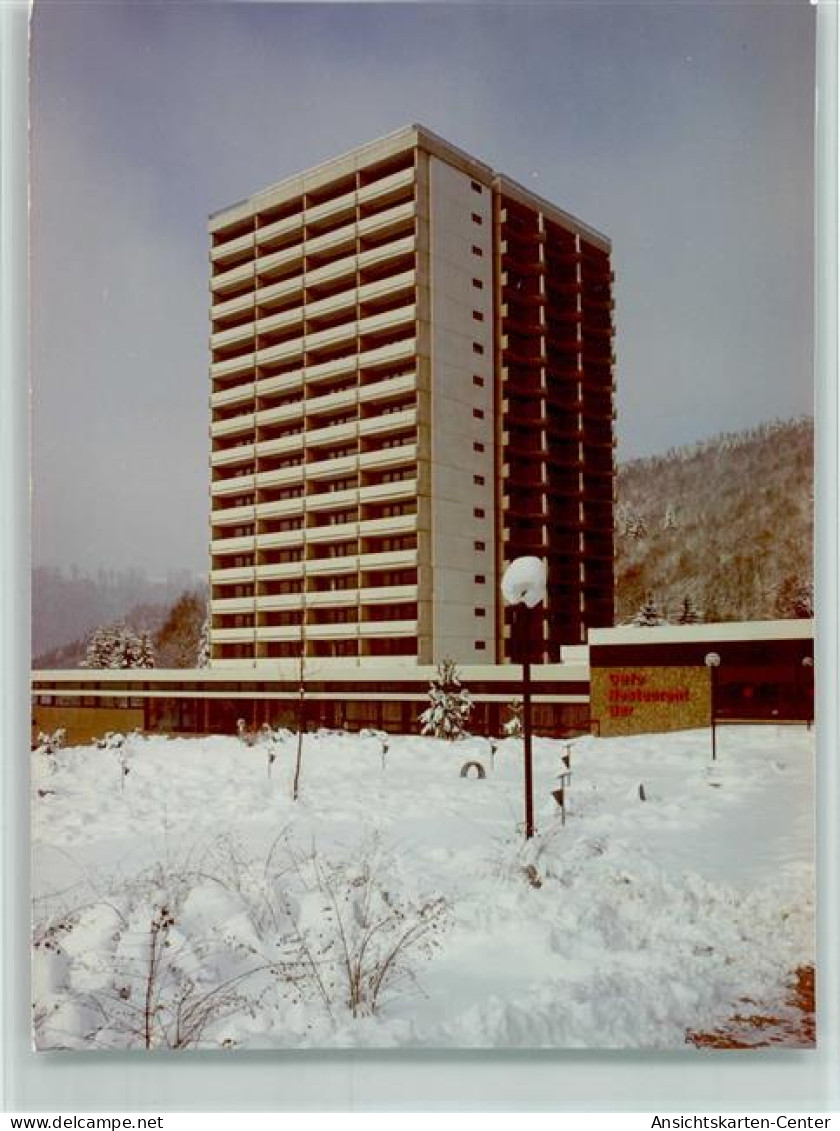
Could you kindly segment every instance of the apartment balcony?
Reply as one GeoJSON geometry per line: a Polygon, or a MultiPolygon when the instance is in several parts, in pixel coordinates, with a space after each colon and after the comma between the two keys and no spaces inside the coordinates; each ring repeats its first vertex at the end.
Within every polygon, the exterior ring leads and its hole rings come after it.
{"type": "Polygon", "coordinates": [[[306,495],[305,508],[307,512],[315,512],[339,510],[351,507],[356,505],[359,497],[359,492],[357,488],[351,488],[333,492],[326,491],[322,493],[306,495]]]}
{"type": "Polygon", "coordinates": [[[355,406],[358,398],[358,387],[353,387],[335,392],[323,394],[315,397],[308,398],[306,402],[306,411],[308,416],[312,416],[330,411],[341,411],[355,406]]]}
{"type": "Polygon", "coordinates": [[[330,345],[339,344],[343,342],[355,342],[358,332],[358,328],[354,315],[352,320],[330,328],[306,334],[305,339],[305,345],[307,353],[330,345]]]}
{"type": "Polygon", "coordinates": [[[254,503],[227,509],[221,509],[214,508],[212,512],[212,524],[219,527],[236,526],[255,521],[256,511],[254,503]]]}
{"type": "Polygon", "coordinates": [[[255,607],[255,599],[252,597],[230,597],[228,598],[215,598],[211,600],[213,614],[253,614],[255,607]]]}
{"type": "Polygon", "coordinates": [[[358,599],[358,589],[352,589],[340,590],[310,591],[306,593],[305,605],[307,609],[340,608],[356,607],[358,599]]]}
{"type": "Polygon", "coordinates": [[[255,453],[255,446],[252,442],[229,448],[211,452],[210,463],[213,468],[232,466],[243,463],[249,463],[253,461],[255,453]]]}
{"type": "MultiPolygon", "coordinates": [[[[251,572],[249,579],[255,578],[259,582],[275,580],[283,580],[298,579],[303,576],[304,568],[304,561],[272,563],[257,565],[251,572]]],[[[297,593],[293,596],[301,597],[297,593]]],[[[261,602],[264,598],[257,598],[261,602]]]]}
{"type": "Polygon", "coordinates": [[[261,366],[300,358],[302,360],[304,349],[304,338],[300,336],[285,342],[258,350],[256,354],[256,362],[261,366]]]}
{"type": "Polygon", "coordinates": [[[307,641],[312,640],[345,639],[357,637],[359,628],[358,624],[354,622],[346,623],[341,622],[324,624],[315,624],[308,622],[305,631],[307,641]]]}
{"type": "Polygon", "coordinates": [[[255,295],[249,296],[251,302],[258,307],[270,307],[271,303],[279,302],[300,295],[299,303],[301,307],[303,302],[303,274],[302,269],[299,274],[273,283],[259,286],[255,295]]]}
{"type": "Polygon", "coordinates": [[[288,269],[299,264],[303,271],[304,243],[298,243],[280,250],[260,255],[256,262],[256,274],[262,286],[275,275],[284,275],[288,277],[290,273],[288,269]]]}
{"type": "Polygon", "coordinates": [[[415,238],[412,234],[361,253],[358,257],[358,266],[360,270],[385,263],[393,259],[413,253],[415,249],[415,238]]]}
{"type": "Polygon", "coordinates": [[[303,232],[303,216],[301,212],[256,229],[256,243],[258,247],[269,244],[276,240],[286,238],[297,232],[303,232]]]}
{"type": "Polygon", "coordinates": [[[221,584],[248,583],[253,582],[255,574],[255,567],[251,566],[245,567],[227,567],[211,569],[209,574],[211,585],[221,584]]]}
{"type": "Polygon", "coordinates": [[[312,558],[306,561],[306,577],[319,577],[337,575],[357,574],[359,566],[359,557],[355,554],[338,557],[312,558]]]}
{"type": "Polygon", "coordinates": [[[355,252],[320,267],[311,267],[306,273],[306,283],[307,287],[317,286],[329,282],[333,283],[347,276],[355,276],[359,259],[355,252]]]}
{"type": "Polygon", "coordinates": [[[359,533],[359,524],[356,520],[332,524],[328,523],[320,526],[311,526],[306,529],[306,537],[307,545],[329,544],[356,541],[359,533]]]}
{"type": "Polygon", "coordinates": [[[385,448],[361,454],[359,458],[359,467],[363,470],[383,470],[416,463],[418,456],[418,445],[414,443],[408,443],[392,448],[385,448]]]}
{"type": "Polygon", "coordinates": [[[307,385],[328,381],[335,377],[356,372],[358,356],[354,351],[345,356],[312,365],[307,365],[305,372],[307,385]]]}
{"type": "Polygon", "coordinates": [[[360,337],[366,335],[382,331],[383,332],[416,322],[417,312],[416,306],[413,302],[403,306],[361,319],[358,324],[358,333],[360,337]]]}
{"type": "Polygon", "coordinates": [[[398,412],[387,413],[361,420],[359,424],[359,433],[361,437],[367,437],[383,435],[404,430],[416,426],[417,420],[417,410],[415,406],[398,412]]]}
{"type": "Polygon", "coordinates": [[[360,504],[386,502],[414,498],[417,493],[417,479],[413,477],[398,481],[376,484],[361,487],[358,492],[358,496],[360,504]]]}
{"type": "Polygon", "coordinates": [[[225,292],[251,284],[255,277],[255,266],[253,260],[213,276],[210,283],[212,294],[222,296],[225,292]]]}
{"type": "Polygon", "coordinates": [[[253,370],[255,357],[254,352],[248,352],[235,358],[213,363],[210,367],[210,375],[213,380],[225,379],[240,374],[246,374],[253,370]]]}
{"type": "Polygon", "coordinates": [[[257,456],[261,459],[303,452],[304,448],[304,436],[302,432],[259,442],[255,446],[257,456]]]}
{"type": "Polygon", "coordinates": [[[238,326],[211,334],[210,341],[211,349],[216,350],[238,344],[249,343],[252,351],[253,349],[254,324],[250,321],[238,326]]]}
{"type": "Polygon", "coordinates": [[[252,635],[260,642],[279,641],[303,641],[304,633],[301,625],[273,625],[271,626],[259,626],[251,630],[252,635]]]}
{"type": "Polygon", "coordinates": [[[300,528],[284,531],[278,531],[270,533],[258,533],[255,540],[257,551],[263,551],[270,549],[294,547],[302,547],[304,543],[304,528],[300,528]]]}
{"type": "Polygon", "coordinates": [[[403,585],[397,586],[365,587],[358,591],[359,602],[364,606],[377,605],[391,605],[404,602],[417,601],[417,585],[403,585]]]}
{"type": "Polygon", "coordinates": [[[414,514],[396,515],[373,519],[363,520],[359,525],[359,535],[364,538],[375,536],[382,536],[403,534],[416,532],[418,527],[418,515],[414,514]]]}
{"type": "Polygon", "coordinates": [[[256,325],[258,335],[262,336],[291,327],[300,326],[303,334],[303,307],[295,307],[294,308],[260,318],[256,325]]]}
{"type": "Polygon", "coordinates": [[[359,402],[365,404],[397,399],[405,394],[416,390],[417,377],[415,371],[394,377],[390,377],[360,386],[358,393],[359,402]]]}
{"type": "Polygon", "coordinates": [[[216,320],[240,314],[252,309],[254,305],[254,294],[250,292],[239,296],[214,303],[211,308],[211,316],[213,320],[216,320]]]}
{"type": "Polygon", "coordinates": [[[255,428],[256,418],[254,412],[247,412],[222,420],[216,420],[211,423],[211,436],[215,439],[245,433],[251,434],[255,428]]]}
{"type": "Polygon", "coordinates": [[[258,472],[255,485],[261,490],[273,487],[283,487],[302,483],[304,478],[304,464],[258,472]]]}
{"type": "Polygon", "coordinates": [[[383,298],[394,292],[416,287],[416,272],[412,270],[407,270],[388,277],[384,279],[365,284],[358,289],[358,300],[360,304],[372,301],[378,298],[383,298]]]}
{"type": "Polygon", "coordinates": [[[256,519],[261,522],[273,518],[294,517],[303,513],[306,502],[304,495],[274,500],[259,500],[254,509],[256,519]]]}
{"type": "Polygon", "coordinates": [[[258,608],[259,612],[288,611],[295,611],[303,609],[303,593],[289,593],[287,594],[264,594],[257,597],[255,603],[258,608]]]}
{"type": "Polygon", "coordinates": [[[355,213],[356,199],[356,193],[354,189],[322,203],[306,208],[305,217],[307,224],[316,223],[347,212],[355,213]]]}
{"type": "Polygon", "coordinates": [[[256,631],[252,625],[251,627],[233,628],[214,628],[212,631],[212,639],[214,644],[252,642],[256,631]]]}
{"type": "Polygon", "coordinates": [[[317,461],[306,465],[306,477],[307,481],[313,480],[318,481],[346,478],[355,473],[358,465],[358,456],[351,455],[325,460],[317,461]]]}
{"type": "Polygon", "coordinates": [[[357,227],[360,239],[373,234],[381,234],[391,228],[398,229],[416,216],[417,210],[415,202],[411,200],[383,211],[378,212],[371,216],[359,220],[357,227]]]}
{"type": "Polygon", "coordinates": [[[250,252],[254,246],[254,232],[249,232],[236,238],[218,244],[210,250],[210,259],[213,264],[223,264],[230,260],[250,252]]]}
{"type": "Polygon", "coordinates": [[[417,346],[416,338],[412,337],[365,351],[358,356],[359,369],[372,368],[394,364],[405,359],[414,358],[417,346]]]}
{"type": "Polygon", "coordinates": [[[351,219],[350,222],[325,233],[306,239],[304,246],[307,259],[311,256],[317,256],[335,250],[355,251],[356,243],[356,226],[355,219],[351,219]]]}
{"type": "Polygon", "coordinates": [[[255,487],[255,477],[253,473],[221,479],[211,483],[211,495],[215,497],[220,496],[239,495],[253,491],[255,487]]]}
{"type": "Polygon", "coordinates": [[[397,190],[402,189],[413,183],[415,178],[415,171],[413,167],[409,167],[375,181],[358,189],[356,196],[360,205],[370,203],[397,190]]]}
{"type": "MultiPolygon", "coordinates": [[[[303,367],[287,373],[278,374],[260,378],[255,382],[254,391],[257,398],[266,398],[276,395],[281,395],[294,392],[299,392],[302,400],[303,396],[303,367]]],[[[287,408],[297,408],[296,403],[289,406],[278,406],[269,411],[278,412],[287,408]]]]}
{"type": "Polygon", "coordinates": [[[359,297],[359,291],[353,286],[326,297],[306,304],[306,315],[308,320],[325,317],[347,311],[347,316],[355,318],[355,310],[359,297]]]}
{"type": "Polygon", "coordinates": [[[387,621],[361,621],[358,626],[359,636],[363,638],[372,638],[415,637],[418,632],[418,622],[415,618],[411,620],[387,621]]]}
{"type": "Polygon", "coordinates": [[[211,541],[210,545],[211,553],[215,556],[221,556],[252,552],[254,548],[255,538],[253,534],[251,535],[218,538],[211,541]]]}
{"type": "Polygon", "coordinates": [[[418,549],[408,549],[405,550],[381,551],[361,554],[358,560],[360,569],[364,571],[379,569],[395,569],[416,567],[418,563],[418,549]]]}
{"type": "Polygon", "coordinates": [[[255,386],[252,380],[242,384],[236,385],[228,389],[220,390],[211,394],[210,401],[211,408],[215,409],[230,406],[238,403],[253,402],[255,386]]]}

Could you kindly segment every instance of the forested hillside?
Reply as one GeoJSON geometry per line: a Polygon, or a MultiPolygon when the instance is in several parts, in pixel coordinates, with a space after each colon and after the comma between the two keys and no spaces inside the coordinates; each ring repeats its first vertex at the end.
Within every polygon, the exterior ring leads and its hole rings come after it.
{"type": "Polygon", "coordinates": [[[812,595],[813,486],[813,421],[809,418],[764,425],[750,431],[724,435],[656,457],[634,460],[619,466],[617,484],[616,541],[616,624],[630,622],[649,598],[666,619],[677,622],[686,606],[704,620],[768,619],[810,615],[812,595]]]}

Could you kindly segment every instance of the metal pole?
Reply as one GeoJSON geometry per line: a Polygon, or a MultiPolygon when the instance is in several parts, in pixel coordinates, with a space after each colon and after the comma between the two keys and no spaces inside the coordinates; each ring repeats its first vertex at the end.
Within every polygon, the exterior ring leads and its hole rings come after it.
{"type": "Polygon", "coordinates": [[[518,609],[519,632],[522,651],[523,677],[523,721],[526,839],[534,836],[533,794],[532,751],[530,646],[530,618],[531,610],[522,604],[518,609]]]}
{"type": "Polygon", "coordinates": [[[716,673],[717,669],[716,665],[711,667],[711,721],[712,743],[712,760],[716,761],[716,673]]]}

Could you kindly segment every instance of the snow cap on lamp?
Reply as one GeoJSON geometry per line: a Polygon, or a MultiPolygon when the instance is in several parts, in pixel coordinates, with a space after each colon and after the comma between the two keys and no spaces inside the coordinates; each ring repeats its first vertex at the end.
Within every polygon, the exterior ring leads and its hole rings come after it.
{"type": "Polygon", "coordinates": [[[524,556],[515,559],[509,564],[503,576],[501,585],[503,597],[507,604],[524,604],[529,608],[533,608],[545,599],[547,573],[545,561],[534,556],[524,556]]]}

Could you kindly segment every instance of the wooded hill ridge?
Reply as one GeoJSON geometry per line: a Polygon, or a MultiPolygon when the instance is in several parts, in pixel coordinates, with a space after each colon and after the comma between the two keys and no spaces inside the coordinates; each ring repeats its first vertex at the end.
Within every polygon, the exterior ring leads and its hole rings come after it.
{"type": "Polygon", "coordinates": [[[650,598],[666,620],[677,622],[686,603],[705,621],[758,620],[812,615],[814,442],[813,419],[805,418],[764,424],[746,431],[722,434],[702,442],[670,450],[662,456],[635,459],[619,465],[616,488],[616,624],[629,623],[650,598]]]}

